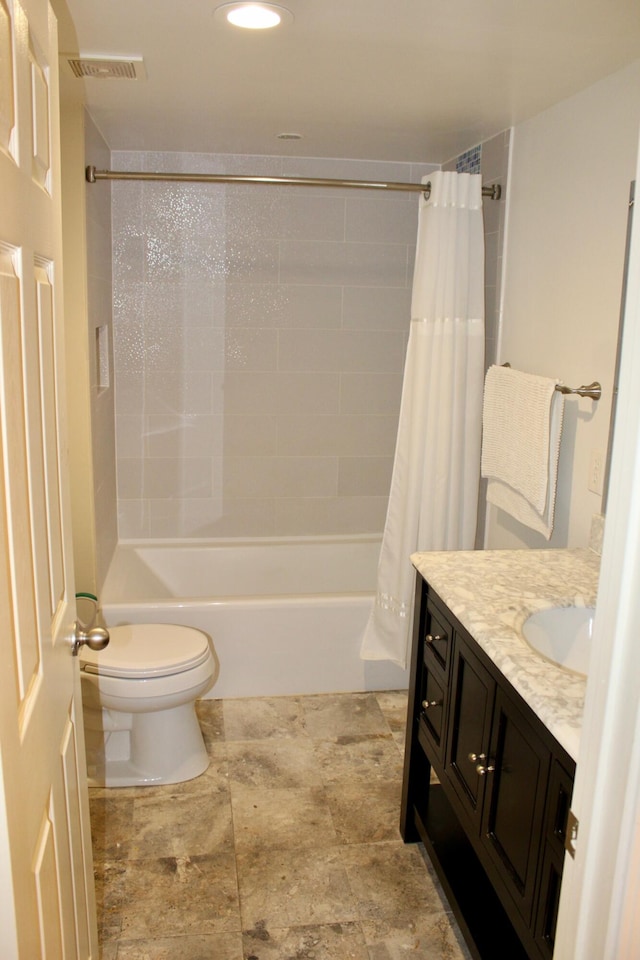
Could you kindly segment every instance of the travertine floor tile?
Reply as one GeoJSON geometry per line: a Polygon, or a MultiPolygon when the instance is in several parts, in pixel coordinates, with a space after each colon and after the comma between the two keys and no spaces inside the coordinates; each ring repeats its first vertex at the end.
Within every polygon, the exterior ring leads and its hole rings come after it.
{"type": "Polygon", "coordinates": [[[363,921],[362,925],[371,960],[405,960],[410,957],[414,960],[472,960],[461,939],[457,937],[449,915],[441,911],[436,913],[419,914],[412,918],[392,918],[380,921],[363,921]]]}
{"type": "Polygon", "coordinates": [[[229,780],[232,789],[238,785],[271,788],[297,788],[315,786],[320,786],[323,782],[319,763],[314,750],[314,743],[308,739],[276,739],[268,741],[244,741],[232,742],[227,745],[229,780]]]}
{"type": "Polygon", "coordinates": [[[290,849],[313,848],[335,844],[338,839],[323,787],[276,789],[237,786],[232,791],[232,805],[236,851],[240,853],[262,851],[273,847],[290,849]]]}
{"type": "Polygon", "coordinates": [[[131,859],[156,859],[169,856],[178,857],[208,854],[233,854],[233,834],[228,784],[226,782],[208,794],[161,796],[154,795],[147,798],[136,798],[133,802],[133,832],[128,844],[131,859]]]}
{"type": "Polygon", "coordinates": [[[117,960],[118,940],[99,944],[99,949],[98,956],[99,960],[117,960]]]}
{"type": "Polygon", "coordinates": [[[247,930],[266,925],[276,928],[287,928],[292,926],[340,923],[357,920],[357,913],[346,871],[341,861],[339,848],[331,847],[324,850],[317,849],[313,851],[293,849],[285,850],[262,850],[256,854],[250,852],[237,854],[237,864],[243,929],[247,930]]]}
{"type": "Polygon", "coordinates": [[[218,743],[223,742],[225,738],[223,708],[223,700],[208,699],[196,701],[196,711],[205,744],[208,748],[218,743]]]}
{"type": "Polygon", "coordinates": [[[375,693],[375,697],[386,720],[393,734],[401,734],[403,740],[405,735],[407,713],[408,695],[406,690],[398,691],[379,691],[375,693]]]}
{"type": "Polygon", "coordinates": [[[313,960],[369,960],[369,954],[360,925],[356,923],[334,923],[325,925],[297,927],[283,930],[260,925],[253,930],[245,931],[243,937],[245,960],[284,960],[284,958],[309,958],[313,960]]]}
{"type": "Polygon", "coordinates": [[[242,939],[241,934],[217,934],[215,935],[174,937],[152,940],[121,941],[119,946],[118,960],[243,960],[242,939]]]}
{"type": "Polygon", "coordinates": [[[223,706],[225,737],[227,741],[248,740],[261,740],[274,738],[306,737],[300,697],[280,697],[233,700],[224,700],[223,706]]]}
{"type": "Polygon", "coordinates": [[[343,735],[334,739],[314,741],[315,752],[321,769],[324,782],[329,783],[343,782],[349,784],[394,780],[402,781],[402,760],[398,747],[389,733],[368,735],[343,735]]]}
{"type": "Polygon", "coordinates": [[[201,793],[207,793],[216,788],[218,783],[226,781],[227,774],[226,763],[226,745],[222,743],[211,744],[208,750],[211,760],[209,767],[201,774],[193,779],[174,784],[149,785],[117,788],[91,787],[89,793],[91,799],[106,798],[113,800],[128,800],[152,796],[165,796],[170,797],[177,794],[195,795],[201,793]]]}
{"type": "Polygon", "coordinates": [[[362,783],[331,785],[326,788],[327,800],[339,842],[345,844],[358,844],[400,840],[399,823],[400,787],[397,781],[380,781],[374,780],[368,784],[364,793],[362,783]]]}
{"type": "Polygon", "coordinates": [[[204,856],[182,857],[166,857],[156,860],[128,861],[126,865],[126,901],[122,909],[122,939],[154,939],[175,936],[236,932],[240,931],[240,920],[235,865],[233,856],[229,854],[215,854],[204,856]]]}
{"type": "Polygon", "coordinates": [[[126,858],[130,857],[130,841],[132,833],[133,813],[133,799],[117,798],[112,799],[107,796],[90,797],[90,808],[92,843],[94,858],[98,860],[110,860],[126,858]]]}
{"type": "Polygon", "coordinates": [[[388,734],[390,730],[374,694],[365,693],[361,694],[348,694],[326,695],[302,698],[305,726],[309,736],[315,739],[329,739],[345,736],[356,736],[382,734],[388,734]]]}
{"type": "Polygon", "coordinates": [[[340,848],[341,860],[345,867],[356,904],[359,920],[373,919],[378,920],[402,917],[413,917],[442,910],[440,898],[419,851],[415,845],[407,845],[399,841],[345,846],[340,848]]]}
{"type": "Polygon", "coordinates": [[[179,785],[90,790],[99,926],[102,960],[403,960],[469,960],[434,873],[417,845],[405,846],[399,838],[399,811],[407,692],[396,691],[371,694],[347,694],[200,702],[198,713],[212,762],[205,774],[179,785]]]}
{"type": "Polygon", "coordinates": [[[105,944],[120,937],[122,926],[122,912],[125,902],[125,888],[126,870],[125,861],[107,861],[96,858],[94,862],[94,874],[98,932],[99,942],[105,944]]]}

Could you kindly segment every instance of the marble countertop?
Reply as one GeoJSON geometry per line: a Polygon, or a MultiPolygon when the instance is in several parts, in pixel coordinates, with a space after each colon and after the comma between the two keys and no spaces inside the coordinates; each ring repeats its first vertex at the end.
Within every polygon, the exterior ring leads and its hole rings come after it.
{"type": "Polygon", "coordinates": [[[531,612],[551,606],[595,605],[601,557],[591,549],[504,550],[415,553],[410,557],[414,566],[493,661],[503,674],[574,760],[578,757],[586,679],[557,666],[530,648],[520,633],[520,628],[531,612]]]}

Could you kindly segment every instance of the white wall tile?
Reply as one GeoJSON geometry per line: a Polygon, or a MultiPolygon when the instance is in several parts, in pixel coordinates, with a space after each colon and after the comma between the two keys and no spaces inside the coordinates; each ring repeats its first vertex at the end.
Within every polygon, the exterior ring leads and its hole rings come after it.
{"type": "Polygon", "coordinates": [[[230,371],[237,370],[253,370],[260,371],[276,369],[278,343],[277,332],[272,329],[250,328],[226,330],[225,339],[225,369],[230,371]]]}
{"type": "Polygon", "coordinates": [[[280,246],[280,280],[285,283],[338,284],[381,286],[405,286],[407,257],[406,245],[390,243],[321,242],[313,241],[281,241],[280,246]]]}
{"type": "MultiPolygon", "coordinates": [[[[384,487],[395,442],[399,392],[409,319],[410,281],[417,220],[416,196],[368,191],[270,187],[255,192],[238,186],[151,185],[118,185],[113,194],[113,219],[116,400],[120,423],[118,441],[121,531],[145,531],[148,536],[242,536],[381,531],[386,507],[384,487]]],[[[357,161],[124,152],[113,161],[122,168],[281,173],[352,179],[416,180],[428,165],[357,161]]],[[[99,221],[93,226],[97,250],[105,245],[99,221]]]]}
{"type": "Polygon", "coordinates": [[[144,429],[144,448],[146,457],[151,460],[166,458],[212,458],[221,454],[223,439],[223,423],[221,417],[185,414],[181,416],[173,416],[151,415],[146,417],[146,425],[144,429]]]}
{"type": "Polygon", "coordinates": [[[345,286],[343,300],[343,323],[345,328],[353,328],[367,330],[393,330],[408,331],[410,322],[411,306],[411,292],[409,288],[395,287],[382,288],[345,286]]]}
{"type": "Polygon", "coordinates": [[[336,496],[338,489],[338,462],[336,458],[324,457],[226,457],[224,464],[224,475],[223,492],[226,498],[328,497],[336,496]]]}
{"type": "Polygon", "coordinates": [[[224,434],[223,449],[225,456],[264,456],[275,455],[277,451],[277,422],[275,417],[265,416],[231,416],[224,416],[224,434]]]}
{"type": "Polygon", "coordinates": [[[403,377],[401,373],[390,374],[370,373],[344,373],[341,377],[341,392],[340,413],[345,414],[377,414],[398,416],[399,414],[403,377]]]}
{"type": "Polygon", "coordinates": [[[341,457],[339,461],[338,476],[338,496],[371,496],[388,497],[390,488],[393,463],[393,457],[341,457]]]}
{"type": "Polygon", "coordinates": [[[211,459],[181,458],[146,460],[142,478],[142,493],[144,498],[149,500],[160,499],[187,499],[211,497],[213,493],[213,480],[211,459]]]}
{"type": "Polygon", "coordinates": [[[378,331],[286,330],[279,333],[278,365],[280,370],[323,371],[359,371],[372,370],[378,372],[398,371],[403,361],[403,344],[402,335],[394,332],[378,331]]]}
{"type": "Polygon", "coordinates": [[[363,198],[359,196],[352,196],[346,202],[346,240],[351,241],[414,244],[416,240],[418,221],[418,198],[414,196],[413,211],[410,216],[406,202],[400,199],[388,200],[383,207],[378,198],[363,198]]]}
{"type": "Polygon", "coordinates": [[[278,454],[285,456],[386,456],[393,454],[398,418],[379,416],[290,416],[278,418],[278,454]]]}
{"type": "Polygon", "coordinates": [[[342,286],[316,285],[302,285],[280,284],[283,295],[283,300],[278,318],[278,327],[310,328],[308,327],[327,328],[341,327],[343,314],[343,290],[342,286]]]}

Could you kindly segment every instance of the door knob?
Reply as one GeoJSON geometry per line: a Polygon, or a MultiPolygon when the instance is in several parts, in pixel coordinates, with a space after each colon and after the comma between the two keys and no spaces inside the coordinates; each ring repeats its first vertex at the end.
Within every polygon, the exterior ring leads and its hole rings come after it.
{"type": "Polygon", "coordinates": [[[72,655],[77,657],[80,647],[86,644],[91,650],[100,650],[104,648],[108,645],[110,638],[108,630],[102,627],[95,627],[88,629],[77,620],[74,626],[74,635],[72,649],[72,655]]]}

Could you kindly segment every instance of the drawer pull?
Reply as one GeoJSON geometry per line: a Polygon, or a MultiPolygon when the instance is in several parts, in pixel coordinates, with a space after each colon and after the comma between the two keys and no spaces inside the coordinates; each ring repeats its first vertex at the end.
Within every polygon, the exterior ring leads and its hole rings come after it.
{"type": "Polygon", "coordinates": [[[491,762],[485,766],[479,763],[476,767],[476,772],[479,776],[483,776],[494,771],[495,767],[491,762]]]}
{"type": "Polygon", "coordinates": [[[425,642],[429,645],[431,645],[437,642],[446,642],[446,636],[427,634],[425,638],[425,642]]]}
{"type": "Polygon", "coordinates": [[[426,700],[423,700],[421,706],[425,710],[435,707],[441,707],[444,702],[441,700],[434,700],[430,701],[426,700]]]}

